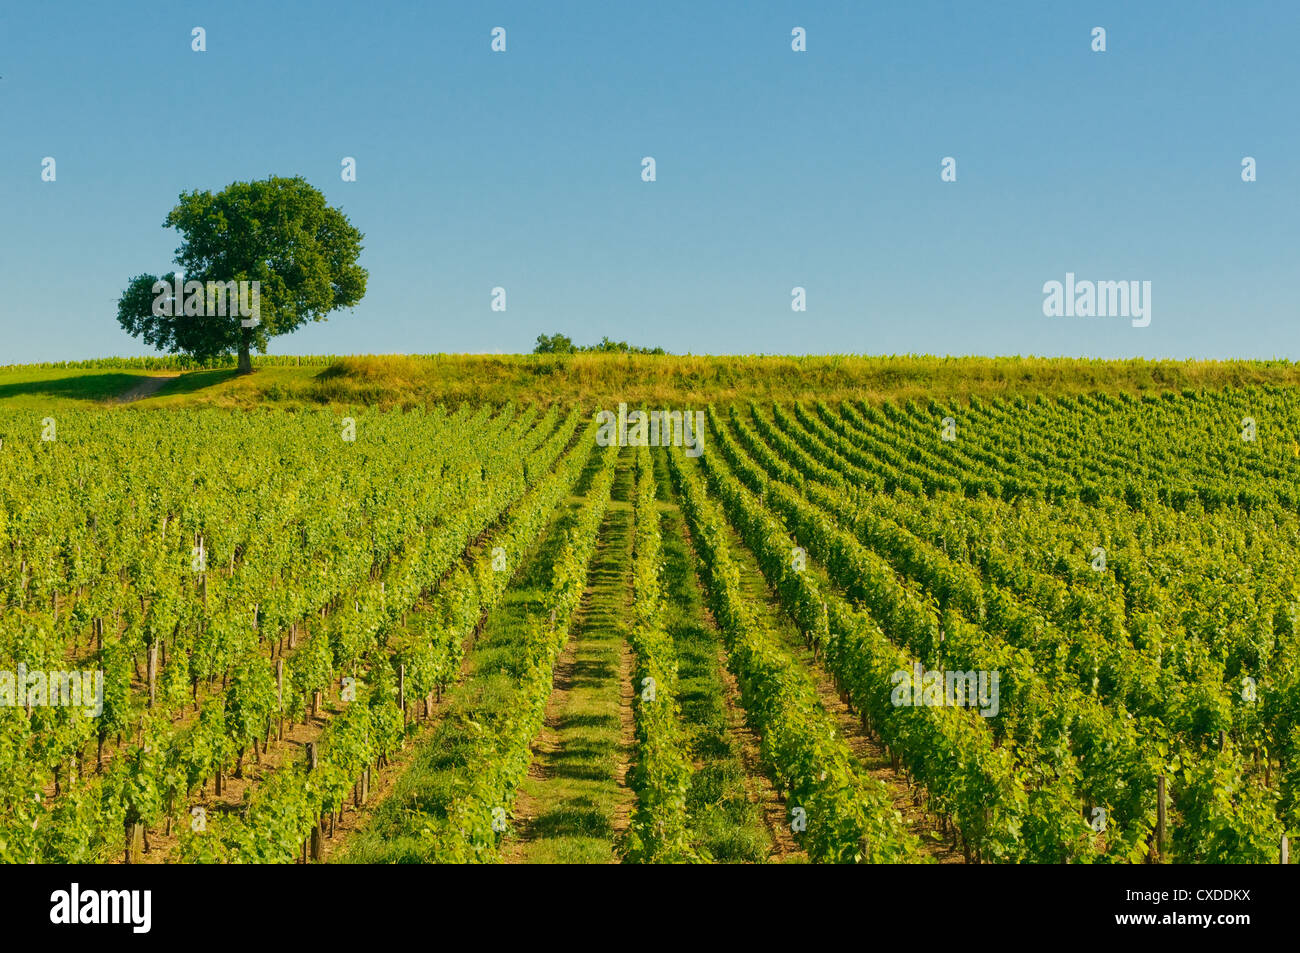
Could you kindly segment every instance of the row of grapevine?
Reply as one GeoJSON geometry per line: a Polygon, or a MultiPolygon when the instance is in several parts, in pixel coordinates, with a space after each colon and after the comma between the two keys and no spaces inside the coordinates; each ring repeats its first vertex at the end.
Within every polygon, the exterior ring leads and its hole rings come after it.
{"type": "Polygon", "coordinates": [[[762,758],[795,817],[807,825],[799,840],[812,860],[824,862],[893,862],[918,860],[918,846],[881,782],[862,771],[828,713],[821,707],[814,684],[780,645],[775,635],[762,629],[740,588],[739,572],[731,556],[725,522],[686,459],[674,451],[668,456],[688,523],[703,565],[712,607],[727,649],[729,665],[739,682],[746,715],[760,734],[762,758]]]}
{"type": "MultiPolygon", "coordinates": [[[[611,494],[619,452],[615,448],[597,449],[597,468],[578,515],[564,525],[564,540],[550,565],[550,583],[538,614],[526,619],[522,655],[513,660],[516,679],[510,703],[484,728],[474,749],[466,755],[445,815],[425,817],[421,835],[423,860],[438,863],[495,861],[519,786],[532,759],[531,744],[543,724],[546,705],[553,688],[555,663],[568,638],[568,631],[586,586],[588,571],[611,494]]],[[[594,428],[584,442],[588,448],[594,441],[594,428]]]]}
{"type": "MultiPolygon", "coordinates": [[[[165,707],[142,714],[137,739],[109,767],[107,773],[50,801],[40,843],[50,859],[94,856],[100,847],[116,840],[125,825],[153,824],[182,810],[185,793],[242,758],[242,749],[270,739],[272,713],[293,717],[305,711],[305,700],[354,665],[360,647],[407,609],[419,592],[439,578],[465,543],[494,519],[523,488],[519,460],[498,449],[455,479],[446,481],[428,525],[441,524],[436,532],[414,535],[396,558],[390,557],[375,579],[373,563],[351,596],[342,596],[321,607],[319,624],[292,626],[289,637],[291,645],[303,634],[293,653],[281,653],[282,680],[277,682],[265,645],[273,656],[280,642],[273,631],[248,625],[226,629],[221,636],[233,648],[222,690],[205,699],[194,717],[174,717],[165,707]]],[[[162,675],[182,670],[189,658],[175,643],[162,675]]],[[[542,455],[557,453],[572,431],[572,419],[564,432],[557,432],[542,455]]],[[[489,428],[487,450],[502,435],[489,428]]],[[[549,432],[549,425],[534,431],[540,436],[549,432]]]]}
{"type": "MultiPolygon", "coordinates": [[[[1187,860],[1208,856],[1258,860],[1275,852],[1280,832],[1265,785],[1241,783],[1248,771],[1241,755],[1250,749],[1247,744],[1210,755],[1203,747],[1190,749],[1169,734],[1190,731],[1197,722],[1198,703],[1231,697],[1220,670],[1217,677],[1212,670],[1197,681],[1199,695],[1178,680],[1176,670],[1158,668],[1129,644],[1121,626],[1080,641],[1077,630],[1069,638],[996,587],[981,593],[977,583],[954,567],[940,552],[928,551],[901,528],[874,521],[856,503],[873,498],[860,496],[850,501],[831,486],[823,488],[799,480],[810,499],[817,498],[824,512],[854,513],[851,524],[863,539],[941,600],[994,627],[994,631],[1032,649],[1037,671],[1047,673],[1063,661],[1074,666],[1082,688],[1105,700],[1120,697],[1138,713],[1140,747],[1148,753],[1137,760],[1132,726],[1124,726],[1124,704],[1108,715],[1097,708],[1087,715],[1089,702],[1067,687],[1058,709],[1073,718],[1072,745],[1081,760],[1081,792],[1090,803],[1105,804],[1111,821],[1110,835],[1120,834],[1117,846],[1130,843],[1130,857],[1141,854],[1141,839],[1125,836],[1124,818],[1132,819],[1131,834],[1150,832],[1151,768],[1164,765],[1178,772],[1177,805],[1186,816],[1201,818],[1196,827],[1187,823],[1175,828],[1175,850],[1187,860]],[[1229,803],[1207,797],[1213,787],[1197,780],[1212,775],[1223,788],[1240,792],[1229,803]],[[1124,740],[1133,754],[1116,761],[1116,740],[1124,740]],[[1188,837],[1207,827],[1217,832],[1213,839],[1188,837]],[[1163,752],[1179,747],[1179,757],[1169,758],[1163,752]]],[[[786,420],[785,441],[793,442],[805,433],[786,420]]],[[[957,644],[955,624],[946,621],[948,651],[957,644]]],[[[845,462],[825,452],[818,459],[832,468],[845,462]]],[[[1062,687],[1058,674],[1048,680],[1059,697],[1062,687]]],[[[1237,704],[1237,713],[1249,714],[1252,708],[1237,704]]]]}
{"type": "Polygon", "coordinates": [[[656,480],[649,449],[641,447],[636,450],[635,477],[633,567],[634,602],[630,638],[636,659],[633,678],[637,754],[631,774],[631,784],[637,793],[637,809],[629,829],[624,857],[633,862],[691,862],[701,860],[689,841],[686,804],[692,769],[688,756],[688,739],[681,720],[676,651],[672,637],[663,629],[664,598],[661,586],[661,539],[656,480]]]}
{"type": "MultiPolygon", "coordinates": [[[[512,506],[507,520],[478,551],[470,565],[458,564],[449,578],[429,597],[423,615],[436,621],[432,628],[422,625],[406,633],[414,638],[379,641],[368,651],[361,693],[329,727],[319,741],[316,765],[299,763],[279,772],[259,791],[241,817],[186,838],[182,849],[187,860],[201,862],[290,862],[300,855],[303,843],[323,815],[338,811],[361,772],[390,753],[400,740],[405,713],[398,707],[396,671],[413,650],[446,648],[458,656],[465,641],[505,593],[513,572],[496,568],[494,551],[509,553],[516,569],[544,529],[558,503],[570,492],[586,462],[595,431],[589,426],[560,463],[512,506]],[[427,636],[437,641],[422,644],[418,639],[427,636]]],[[[460,832],[459,847],[472,853],[485,849],[484,826],[477,824],[460,832]]],[[[412,679],[407,682],[416,691],[431,685],[412,679]]],[[[487,832],[491,831],[489,806],[487,832]]]]}
{"type": "MultiPolygon", "coordinates": [[[[930,808],[959,831],[963,847],[972,859],[1055,861],[1086,858],[1094,851],[1068,782],[1069,765],[1046,766],[1031,775],[1014,755],[1031,737],[1018,739],[1016,747],[1000,746],[990,723],[1004,730],[996,718],[984,719],[976,711],[947,706],[898,706],[893,698],[897,672],[910,674],[923,640],[938,642],[938,619],[905,593],[891,587],[889,574],[860,555],[855,562],[860,579],[875,579],[870,615],[814,581],[813,573],[794,558],[795,541],[761,501],[735,478],[725,461],[713,456],[705,463],[706,474],[733,523],[759,559],[760,566],[790,616],[824,655],[827,667],[846,696],[928,793],[930,808]],[[896,636],[906,635],[904,647],[886,639],[882,625],[896,636]]],[[[804,517],[800,539],[813,552],[823,548],[813,540],[832,531],[804,517]]],[[[950,656],[987,651],[973,644],[949,647],[950,656]]],[[[715,423],[714,444],[728,453],[728,437],[715,423]]],[[[977,669],[993,660],[986,655],[961,667],[977,669]]],[[[1041,700],[1043,689],[1027,688],[1041,700]]]]}

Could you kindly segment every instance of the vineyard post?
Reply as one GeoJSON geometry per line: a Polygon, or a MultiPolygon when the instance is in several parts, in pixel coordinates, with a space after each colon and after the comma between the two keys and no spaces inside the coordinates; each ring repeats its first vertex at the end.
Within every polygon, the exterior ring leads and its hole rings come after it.
{"type": "Polygon", "coordinates": [[[127,823],[127,845],[125,863],[130,864],[136,864],[140,863],[142,848],[141,843],[143,835],[143,824],[135,821],[127,823]]]}
{"type": "Polygon", "coordinates": [[[276,659],[277,710],[278,715],[277,740],[283,740],[283,684],[284,666],[283,659],[276,659]]]}
{"type": "Polygon", "coordinates": [[[407,728],[407,714],[405,700],[405,667],[404,663],[400,663],[398,667],[398,703],[403,715],[403,728],[407,728]]]}
{"type": "MultiPolygon", "coordinates": [[[[829,616],[828,607],[826,601],[822,601],[821,605],[822,609],[821,620],[822,630],[825,635],[829,637],[829,616]]],[[[818,661],[820,654],[821,639],[819,638],[812,643],[813,655],[814,661],[818,661]]]]}
{"type": "MultiPolygon", "coordinates": [[[[312,823],[310,842],[310,855],[312,860],[318,862],[322,859],[321,824],[319,818],[312,823]]],[[[317,769],[318,764],[317,747],[315,741],[306,743],[309,762],[309,770],[313,772],[317,769]]]]}
{"type": "MultiPolygon", "coordinates": [[[[104,668],[104,651],[103,618],[100,616],[95,618],[94,626],[96,639],[98,664],[102,672],[104,668]]],[[[97,735],[97,772],[102,773],[103,767],[102,761],[106,730],[101,720],[97,735]]]]}
{"type": "Polygon", "coordinates": [[[1281,865],[1287,865],[1290,863],[1289,854],[1289,840],[1288,835],[1284,833],[1281,838],[1280,861],[1281,865]]]}
{"type": "Polygon", "coordinates": [[[157,640],[155,639],[150,642],[148,652],[147,671],[149,694],[149,709],[155,707],[156,701],[156,683],[158,652],[157,640]]]}
{"type": "Polygon", "coordinates": [[[1157,862],[1162,860],[1166,826],[1166,779],[1163,773],[1158,777],[1157,792],[1157,825],[1156,852],[1157,862]]]}

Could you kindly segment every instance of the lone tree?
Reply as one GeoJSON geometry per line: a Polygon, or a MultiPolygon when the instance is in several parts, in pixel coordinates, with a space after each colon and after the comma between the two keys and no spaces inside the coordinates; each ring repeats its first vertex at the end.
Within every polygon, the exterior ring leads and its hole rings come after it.
{"type": "Polygon", "coordinates": [[[237,352],[240,373],[252,372],[250,349],[265,353],[271,337],[293,332],[309,321],[322,321],[330,311],[355,305],[364,296],[368,273],[357,264],[364,237],[339,210],[328,206],[322,193],[301,178],[272,177],[261,181],[237,182],[215,195],[207,190],[183,193],[163,224],[178,229],[183,240],[174,257],[184,281],[178,285],[176,271],[163,276],[141,275],[132,278],[118,302],[118,322],[129,333],[162,350],[185,353],[203,361],[237,352]]]}

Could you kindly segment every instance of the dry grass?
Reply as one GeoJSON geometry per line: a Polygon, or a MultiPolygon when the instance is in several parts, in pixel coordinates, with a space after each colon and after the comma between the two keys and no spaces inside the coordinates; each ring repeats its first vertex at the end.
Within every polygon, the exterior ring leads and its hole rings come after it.
{"type": "MultiPolygon", "coordinates": [[[[614,407],[619,401],[650,406],[698,407],[708,403],[739,400],[860,399],[872,402],[932,397],[960,401],[972,396],[1051,395],[1098,391],[1143,392],[1267,384],[1300,386],[1300,364],[1284,361],[1116,361],[1023,357],[835,356],[679,356],[580,354],[563,356],[513,355],[380,355],[265,359],[251,375],[239,377],[231,369],[187,371],[161,394],[136,402],[134,407],[206,404],[238,408],[271,402],[282,406],[361,405],[408,406],[431,403],[534,403],[614,407]]],[[[0,370],[0,407],[34,399],[44,404],[62,389],[79,392],[93,372],[73,369],[0,370]]],[[[121,375],[123,392],[137,378],[121,375]]]]}
{"type": "Polygon", "coordinates": [[[398,355],[342,358],[285,395],[308,403],[374,403],[520,401],[612,406],[622,399],[630,403],[692,405],[741,399],[903,399],[933,396],[961,399],[973,396],[1126,390],[1138,392],[1270,383],[1300,385],[1300,366],[1287,362],[1247,362],[1101,361],[1031,358],[959,358],[831,356],[666,356],[584,354],[567,356],[398,355]]]}

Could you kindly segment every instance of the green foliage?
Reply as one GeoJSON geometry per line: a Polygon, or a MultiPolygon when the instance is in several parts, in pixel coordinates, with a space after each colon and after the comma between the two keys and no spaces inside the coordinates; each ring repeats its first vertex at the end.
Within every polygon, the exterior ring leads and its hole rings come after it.
{"type": "Polygon", "coordinates": [[[164,221],[164,227],[175,228],[182,238],[175,260],[187,282],[259,282],[260,310],[256,326],[245,326],[239,315],[155,315],[156,282],[174,283],[175,271],[159,277],[147,274],[132,277],[118,304],[118,320],[123,329],[161,351],[181,352],[204,364],[237,351],[245,361],[251,347],[265,354],[270,338],[294,331],[309,321],[322,321],[331,311],[355,305],[364,296],[368,273],[357,264],[363,236],[338,209],[327,206],[323,194],[301,178],[272,177],[261,181],[237,182],[218,193],[197,190],[184,193],[164,221]]]}
{"type": "Polygon", "coordinates": [[[626,342],[616,342],[605,336],[596,344],[587,346],[575,345],[569,336],[557,332],[549,336],[544,334],[538,335],[533,354],[571,354],[582,353],[666,355],[663,347],[649,348],[630,345],[626,342]]]}
{"type": "MultiPolygon", "coordinates": [[[[705,569],[711,606],[768,774],[810,823],[798,839],[815,861],[913,860],[920,849],[887,795],[854,758],[810,675],[820,667],[973,860],[1016,862],[1143,862],[1154,850],[1157,778],[1168,784],[1165,858],[1185,862],[1273,862],[1281,834],[1300,825],[1300,626],[1298,622],[1300,405],[1288,388],[1256,387],[1141,397],[1098,394],[968,401],[738,403],[711,411],[703,458],[664,453],[705,569]],[[950,706],[900,707],[890,698],[894,674],[919,662],[928,670],[998,671],[1001,709],[994,718],[950,706]],[[793,657],[739,583],[742,545],[816,657],[811,666],[793,657]],[[1242,417],[1259,420],[1258,442],[1241,441],[1242,417]],[[940,438],[944,417],[956,417],[958,440],[940,438]],[[806,549],[807,567],[791,564],[794,547],[806,549]]],[[[59,439],[45,442],[28,412],[0,412],[0,656],[40,669],[87,668],[105,673],[102,713],[57,706],[0,706],[0,861],[89,863],[119,854],[126,824],[180,822],[186,860],[291,862],[322,813],[338,808],[363,771],[407,742],[394,674],[404,665],[407,703],[453,687],[482,614],[501,604],[526,554],[548,540],[527,616],[483,672],[484,696],[461,701],[442,736],[456,765],[419,793],[420,812],[397,819],[390,859],[494,860],[530,756],[568,624],[586,591],[617,454],[589,458],[595,434],[576,411],[467,407],[357,412],[358,441],[341,441],[335,413],[58,413],[59,439]],[[242,809],[188,832],[189,800],[283,718],[301,717],[315,690],[324,696],[316,770],[282,764],[255,786],[242,809]],[[143,670],[151,647],[160,648],[156,704],[148,706],[143,670]],[[585,498],[547,532],[588,467],[585,498]],[[357,680],[354,702],[338,695],[340,676],[357,680]],[[507,573],[492,568],[495,546],[509,553],[507,573]],[[278,698],[275,662],[284,662],[285,694],[278,698]]],[[[695,809],[713,788],[694,768],[674,641],[666,634],[660,528],[650,451],[636,448],[631,636],[635,656],[636,808],[622,851],[631,861],[709,861],[692,836],[695,809]]],[[[375,362],[374,371],[417,379],[426,364],[375,362]]],[[[330,381],[351,381],[365,366],[339,363],[330,381]]]]}
{"type": "Polygon", "coordinates": [[[633,683],[638,755],[630,780],[638,795],[637,812],[629,827],[624,853],[628,861],[650,863],[683,863],[703,860],[690,844],[686,807],[692,771],[678,697],[676,653],[672,639],[663,629],[664,604],[661,588],[661,541],[654,472],[648,449],[640,447],[636,456],[635,519],[633,577],[634,597],[631,639],[636,656],[633,683]]]}
{"type": "Polygon", "coordinates": [[[669,457],[695,543],[707,570],[711,606],[728,647],[729,663],[739,682],[746,712],[761,735],[761,753],[788,805],[803,810],[807,827],[799,840],[812,859],[821,862],[914,862],[920,860],[916,838],[907,830],[882,783],[861,771],[825,710],[821,708],[808,675],[796,667],[773,635],[759,626],[739,587],[739,572],[730,555],[724,521],[688,466],[675,452],[669,457]]]}

